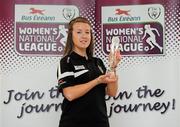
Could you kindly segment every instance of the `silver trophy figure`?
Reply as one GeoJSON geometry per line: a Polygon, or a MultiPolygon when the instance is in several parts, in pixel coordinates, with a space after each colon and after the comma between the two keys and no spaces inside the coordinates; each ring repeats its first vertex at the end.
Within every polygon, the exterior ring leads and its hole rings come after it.
{"type": "Polygon", "coordinates": [[[115,68],[116,58],[116,51],[118,51],[119,45],[119,40],[120,42],[119,37],[115,36],[112,37],[112,42],[110,48],[110,55],[109,62],[110,68],[110,72],[115,72],[116,66],[115,68]]]}

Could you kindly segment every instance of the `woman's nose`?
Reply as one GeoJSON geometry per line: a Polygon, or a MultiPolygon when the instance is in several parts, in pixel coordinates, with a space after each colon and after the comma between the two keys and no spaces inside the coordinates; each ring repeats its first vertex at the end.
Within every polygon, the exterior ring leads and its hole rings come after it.
{"type": "Polygon", "coordinates": [[[87,38],[87,34],[85,33],[83,33],[82,36],[83,38],[87,38]]]}

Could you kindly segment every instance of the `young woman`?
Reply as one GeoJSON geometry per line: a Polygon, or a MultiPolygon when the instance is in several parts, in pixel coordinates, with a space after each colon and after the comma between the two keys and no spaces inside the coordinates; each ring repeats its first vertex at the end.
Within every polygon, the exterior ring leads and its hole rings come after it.
{"type": "MultiPolygon", "coordinates": [[[[113,73],[106,73],[106,69],[101,59],[93,57],[93,37],[90,22],[86,18],[82,17],[78,17],[69,22],[68,35],[65,49],[64,53],[64,57],[60,61],[58,72],[58,83],[59,91],[63,93],[64,97],[62,108],[62,113],[61,118],[59,123],[59,127],[109,127],[109,125],[105,100],[105,95],[114,96],[116,95],[118,84],[117,85],[118,80],[117,76],[113,73]]],[[[118,64],[121,58],[119,51],[116,55],[117,60],[114,65],[115,66],[118,64]]]]}

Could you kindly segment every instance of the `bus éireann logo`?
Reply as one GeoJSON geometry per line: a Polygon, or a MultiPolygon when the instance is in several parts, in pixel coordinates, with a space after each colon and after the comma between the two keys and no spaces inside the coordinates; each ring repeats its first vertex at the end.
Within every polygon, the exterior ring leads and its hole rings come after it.
{"type": "Polygon", "coordinates": [[[42,10],[34,8],[30,8],[31,11],[30,14],[37,14],[44,15],[44,11],[46,10],[42,10]]]}
{"type": "Polygon", "coordinates": [[[129,10],[116,9],[115,12],[116,15],[123,15],[123,14],[127,16],[130,16],[129,12],[131,11],[129,10]]]}

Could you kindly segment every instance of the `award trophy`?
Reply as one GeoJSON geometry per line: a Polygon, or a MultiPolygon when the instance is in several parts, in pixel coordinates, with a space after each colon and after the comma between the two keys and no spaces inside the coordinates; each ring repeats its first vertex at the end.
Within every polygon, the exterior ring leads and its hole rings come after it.
{"type": "Polygon", "coordinates": [[[119,45],[119,41],[120,41],[118,37],[117,36],[113,36],[112,38],[112,42],[110,48],[110,49],[109,64],[110,68],[109,72],[113,72],[115,75],[115,73],[116,65],[115,67],[116,61],[116,51],[118,51],[119,45]]]}

